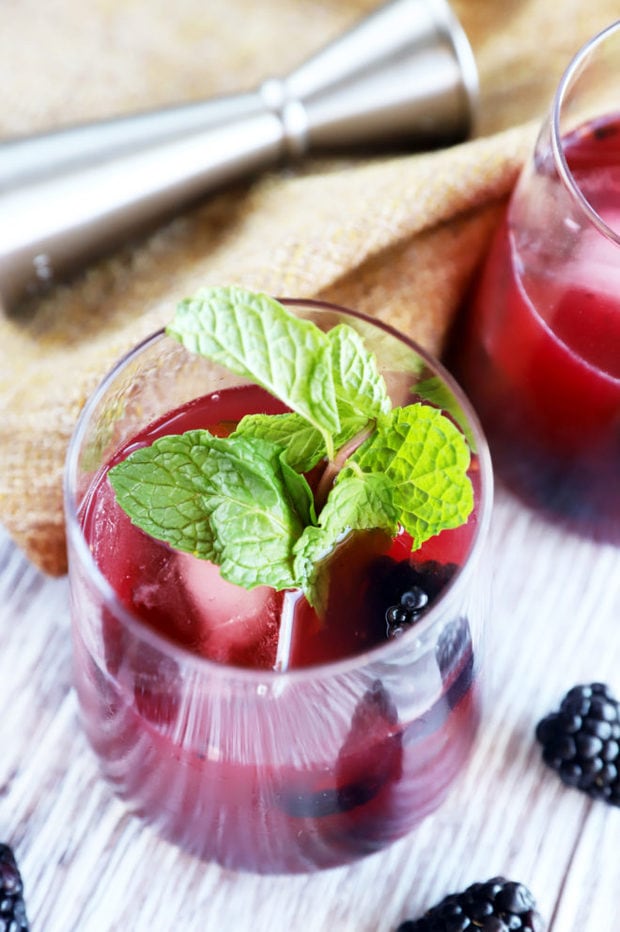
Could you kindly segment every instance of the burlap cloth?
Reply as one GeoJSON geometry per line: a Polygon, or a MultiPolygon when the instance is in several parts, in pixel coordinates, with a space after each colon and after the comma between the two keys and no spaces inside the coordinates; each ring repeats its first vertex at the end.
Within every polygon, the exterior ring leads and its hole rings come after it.
{"type": "MultiPolygon", "coordinates": [[[[120,353],[167,320],[176,301],[202,284],[240,283],[276,294],[331,299],[389,320],[436,353],[442,352],[446,334],[533,138],[534,131],[567,60],[588,37],[618,17],[618,0],[501,0],[454,0],[453,6],[472,43],[481,76],[481,111],[474,141],[435,153],[396,155],[370,160],[317,161],[267,175],[219,194],[138,242],[89,267],[79,279],[42,299],[32,315],[19,319],[0,313],[0,520],[29,557],[44,571],[59,575],[66,567],[62,496],[62,470],[68,439],[85,398],[120,353]]],[[[283,74],[376,6],[376,0],[211,0],[90,0],[22,0],[3,5],[0,35],[0,137],[251,88],[267,76],[283,74]]]]}

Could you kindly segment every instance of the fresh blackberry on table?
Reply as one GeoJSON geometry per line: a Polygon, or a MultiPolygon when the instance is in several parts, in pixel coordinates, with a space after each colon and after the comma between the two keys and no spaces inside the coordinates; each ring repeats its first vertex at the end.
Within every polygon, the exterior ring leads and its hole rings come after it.
{"type": "Polygon", "coordinates": [[[456,564],[442,564],[436,561],[428,561],[414,566],[408,560],[396,561],[384,556],[378,560],[374,566],[370,594],[373,606],[373,611],[385,626],[386,638],[392,638],[400,636],[421,618],[450,580],[458,568],[456,564]]]}
{"type": "Polygon", "coordinates": [[[562,700],[558,710],[548,715],[539,722],[536,728],[536,736],[543,749],[542,755],[545,763],[555,770],[566,785],[575,787],[595,799],[601,799],[612,805],[620,806],[620,704],[606,684],[593,683],[576,686],[569,690],[562,700]]]}
{"type": "Polygon", "coordinates": [[[482,883],[474,883],[462,892],[449,895],[416,920],[407,920],[399,926],[397,932],[543,932],[544,926],[533,896],[527,887],[499,876],[482,883]]]}
{"type": "Polygon", "coordinates": [[[21,876],[11,847],[6,844],[0,844],[0,932],[28,932],[29,927],[23,895],[23,885],[21,876]]]}

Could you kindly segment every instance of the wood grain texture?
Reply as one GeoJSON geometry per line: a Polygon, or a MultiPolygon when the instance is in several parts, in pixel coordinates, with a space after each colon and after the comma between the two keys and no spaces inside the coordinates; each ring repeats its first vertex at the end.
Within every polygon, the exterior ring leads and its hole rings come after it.
{"type": "Polygon", "coordinates": [[[475,753],[442,809],[391,849],[350,867],[294,878],[240,875],[191,859],[158,838],[125,811],[98,776],[95,761],[80,730],[72,687],[67,580],[43,578],[23,557],[0,528],[0,674],[4,706],[0,724],[0,837],[14,845],[23,875],[32,932],[166,932],[170,929],[257,932],[391,932],[403,917],[416,915],[448,892],[501,872],[530,885],[552,932],[616,932],[620,928],[619,883],[620,813],[564,787],[543,765],[532,733],[537,720],[556,704],[571,684],[603,679],[620,692],[620,550],[582,540],[528,512],[500,488],[497,494],[488,566],[493,575],[494,604],[487,635],[484,686],[486,701],[483,725],[475,753]]]}

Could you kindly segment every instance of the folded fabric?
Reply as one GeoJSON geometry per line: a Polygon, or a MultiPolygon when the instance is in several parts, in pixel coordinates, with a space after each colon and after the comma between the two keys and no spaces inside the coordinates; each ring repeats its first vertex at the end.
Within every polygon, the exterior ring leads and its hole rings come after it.
{"type": "MultiPolygon", "coordinates": [[[[437,355],[441,353],[448,333],[561,73],[573,53],[591,35],[617,17],[617,0],[567,0],[560,8],[539,0],[454,0],[454,8],[471,41],[481,74],[481,106],[475,137],[469,142],[433,153],[392,155],[366,160],[313,161],[271,173],[215,195],[138,242],[121,245],[114,254],[88,267],[77,279],[54,290],[23,315],[0,314],[0,521],[41,570],[57,575],[66,569],[61,477],[68,440],[84,400],[120,354],[168,320],[177,301],[202,285],[238,283],[280,296],[319,297],[386,319],[437,355]]],[[[267,0],[258,7],[250,0],[232,0],[216,13],[200,0],[181,0],[172,7],[161,0],[95,0],[86,6],[74,0],[58,0],[52,7],[25,0],[5,11],[0,39],[0,85],[3,89],[0,135],[4,136],[254,87],[265,76],[284,73],[377,5],[369,0],[318,5],[308,0],[267,0]]]]}

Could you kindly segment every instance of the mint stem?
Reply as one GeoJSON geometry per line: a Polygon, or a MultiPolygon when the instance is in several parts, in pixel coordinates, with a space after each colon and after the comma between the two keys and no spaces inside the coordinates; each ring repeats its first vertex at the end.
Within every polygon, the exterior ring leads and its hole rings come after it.
{"type": "Polygon", "coordinates": [[[333,460],[328,461],[317,486],[315,497],[315,505],[318,514],[322,509],[338,474],[343,467],[346,461],[374,432],[375,427],[374,423],[369,425],[348,441],[338,452],[333,460]]]}

